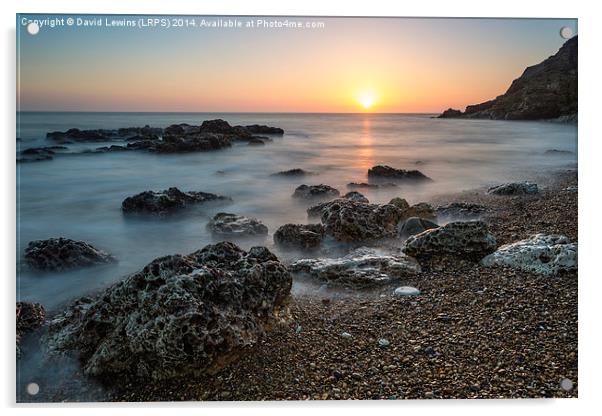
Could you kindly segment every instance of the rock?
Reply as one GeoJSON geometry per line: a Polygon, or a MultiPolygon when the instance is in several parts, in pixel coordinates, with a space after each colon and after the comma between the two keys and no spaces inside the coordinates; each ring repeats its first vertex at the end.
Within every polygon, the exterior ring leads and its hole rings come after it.
{"type": "Polygon", "coordinates": [[[404,211],[404,218],[417,217],[430,220],[437,220],[437,215],[433,207],[429,203],[421,202],[411,206],[404,211]]]}
{"type": "Polygon", "coordinates": [[[241,356],[248,348],[256,345],[282,311],[289,296],[292,280],[289,272],[270,251],[263,247],[253,247],[247,253],[230,242],[222,242],[187,255],[173,255],[157,258],[140,271],[111,286],[95,297],[80,299],[49,323],[48,333],[43,340],[51,356],[75,350],[81,362],[84,373],[93,376],[137,378],[158,381],[178,377],[192,377],[207,373],[213,374],[241,356]]]}
{"type": "Polygon", "coordinates": [[[53,156],[50,154],[39,154],[37,155],[28,155],[16,158],[16,162],[19,163],[26,163],[31,162],[46,161],[53,160],[53,156]]]}
{"type": "Polygon", "coordinates": [[[429,182],[433,180],[417,170],[411,170],[397,169],[384,165],[378,165],[368,169],[368,178],[372,180],[379,180],[384,179],[405,181],[424,182],[429,182]]]}
{"type": "Polygon", "coordinates": [[[537,234],[526,239],[499,247],[494,253],[490,254],[481,260],[481,264],[488,267],[495,266],[502,266],[524,271],[547,275],[555,275],[563,271],[572,271],[577,270],[577,244],[571,243],[566,236],[556,235],[537,234]]]}
{"type": "Polygon", "coordinates": [[[248,145],[265,145],[265,141],[261,139],[256,137],[253,137],[248,140],[248,145]]]}
{"type": "MultiPolygon", "coordinates": [[[[343,198],[339,198],[332,201],[323,202],[312,206],[307,209],[308,218],[310,219],[321,218],[322,214],[326,208],[330,206],[338,201],[342,199],[343,198]]],[[[344,198],[343,201],[345,201],[344,198]]]]}
{"type": "Polygon", "coordinates": [[[342,334],[341,332],[341,337],[349,339],[353,337],[352,336],[351,334],[347,332],[343,332],[342,334]]]}
{"type": "Polygon", "coordinates": [[[433,257],[448,256],[455,256],[472,260],[479,260],[496,249],[496,241],[493,235],[489,233],[487,226],[484,222],[478,221],[469,221],[467,222],[453,222],[441,227],[425,231],[417,235],[411,236],[405,243],[403,250],[407,255],[415,257],[421,260],[433,257]]]}
{"type": "Polygon", "coordinates": [[[391,342],[386,339],[382,338],[378,340],[378,346],[381,348],[385,348],[389,346],[391,342]]]}
{"type": "Polygon", "coordinates": [[[402,238],[407,238],[413,235],[418,234],[429,229],[433,229],[439,226],[435,223],[430,221],[423,218],[415,217],[410,217],[404,221],[399,224],[398,229],[398,235],[402,238]]]}
{"type": "Polygon", "coordinates": [[[302,177],[308,175],[314,175],[314,173],[310,172],[304,170],[299,168],[294,168],[296,169],[292,169],[271,174],[271,176],[275,176],[296,177],[302,177]]]}
{"type": "Polygon", "coordinates": [[[363,183],[357,183],[353,182],[347,184],[347,187],[352,189],[365,188],[372,189],[389,188],[393,188],[398,187],[398,185],[394,183],[382,183],[378,184],[368,183],[361,182],[363,183]]]}
{"type": "Polygon", "coordinates": [[[329,258],[307,259],[298,260],[289,266],[289,270],[294,273],[306,274],[322,282],[330,284],[354,288],[361,288],[389,283],[398,279],[419,273],[421,268],[414,259],[401,253],[388,253],[377,249],[362,247],[341,258],[329,258]]]}
{"type": "Polygon", "coordinates": [[[352,191],[347,193],[342,197],[356,202],[366,203],[369,203],[369,200],[362,194],[356,191],[352,191]]]}
{"type": "Polygon", "coordinates": [[[574,153],[572,151],[555,149],[550,149],[545,151],[545,154],[550,155],[569,155],[574,153]]]}
{"type": "Polygon", "coordinates": [[[326,233],[333,236],[336,240],[344,242],[354,242],[396,237],[397,232],[397,225],[404,213],[398,208],[389,204],[381,205],[362,203],[344,199],[339,199],[326,206],[322,210],[321,221],[325,226],[326,233]]]}
{"type": "Polygon", "coordinates": [[[408,202],[404,199],[399,197],[395,197],[389,201],[389,204],[393,205],[404,211],[411,207],[410,206],[408,202]]]}
{"type": "Polygon", "coordinates": [[[492,100],[480,104],[467,106],[464,113],[454,110],[444,112],[441,117],[483,118],[488,119],[516,120],[557,119],[575,121],[578,110],[577,99],[577,58],[578,46],[577,35],[566,41],[557,53],[538,64],[527,68],[519,78],[515,79],[505,93],[492,100]]]}
{"type": "Polygon", "coordinates": [[[132,127],[116,129],[108,129],[82,130],[75,128],[70,129],[64,132],[57,131],[47,133],[46,138],[52,140],[65,143],[72,142],[97,142],[119,140],[129,140],[136,137],[143,139],[157,140],[159,135],[163,134],[163,129],[159,128],[152,128],[148,126],[142,127],[132,127]]]}
{"type": "Polygon", "coordinates": [[[273,237],[275,244],[284,248],[303,249],[313,249],[320,246],[321,243],[324,236],[324,227],[320,224],[287,224],[278,228],[273,237]]]}
{"type": "Polygon", "coordinates": [[[45,240],[36,240],[30,242],[25,250],[24,261],[32,268],[37,270],[52,271],[60,271],[75,268],[115,262],[115,258],[109,254],[92,246],[86,242],[78,241],[60,237],[61,238],[52,238],[45,240]]]}
{"type": "Polygon", "coordinates": [[[462,111],[455,109],[450,108],[446,110],[443,113],[438,116],[438,118],[458,118],[462,116],[462,111]]]}
{"type": "MultiPolygon", "coordinates": [[[[153,152],[160,153],[179,153],[198,152],[216,150],[232,146],[231,138],[222,134],[207,133],[204,132],[196,134],[190,134],[182,136],[167,136],[161,141],[152,141],[148,149],[153,152]]],[[[144,141],[144,146],[148,146],[148,141],[144,141]]]]}
{"type": "Polygon", "coordinates": [[[254,124],[256,125],[249,125],[245,126],[245,128],[249,133],[256,134],[265,134],[278,135],[282,135],[284,134],[284,130],[280,128],[267,126],[265,125],[260,125],[254,124]]]}
{"type": "Polygon", "coordinates": [[[110,146],[105,146],[96,148],[95,151],[101,153],[111,152],[115,152],[131,150],[131,148],[124,146],[116,145],[112,145],[110,146]]]}
{"type": "Polygon", "coordinates": [[[400,286],[402,287],[397,287],[394,291],[394,296],[402,297],[409,296],[416,296],[421,294],[420,290],[414,287],[408,286],[400,286]]]}
{"type": "Polygon", "coordinates": [[[507,183],[499,185],[489,188],[487,192],[488,194],[510,196],[519,195],[536,194],[539,192],[537,184],[528,182],[517,182],[513,183],[507,183]]]}
{"type": "Polygon", "coordinates": [[[42,326],[45,319],[45,309],[41,304],[28,302],[16,302],[16,343],[17,357],[20,357],[21,353],[20,343],[23,336],[28,333],[42,326]]]}
{"type": "Polygon", "coordinates": [[[235,237],[258,236],[267,235],[269,229],[257,219],[229,213],[217,213],[207,225],[211,232],[215,235],[227,237],[235,237]]]}
{"type": "Polygon", "coordinates": [[[213,201],[230,201],[230,198],[210,193],[192,191],[188,192],[184,192],[175,187],[172,187],[167,190],[157,192],[153,191],[146,191],[127,198],[122,203],[122,211],[127,214],[152,214],[161,216],[171,214],[193,205],[213,201]]]}
{"type": "Polygon", "coordinates": [[[309,200],[316,199],[330,199],[338,197],[341,194],[338,190],[327,185],[322,184],[318,185],[308,185],[302,184],[296,188],[292,196],[293,198],[309,200]]]}
{"type": "Polygon", "coordinates": [[[452,219],[471,220],[478,219],[488,210],[485,206],[473,203],[455,202],[447,205],[439,206],[437,207],[436,212],[437,217],[441,219],[452,219]]]}
{"type": "Polygon", "coordinates": [[[22,156],[23,155],[54,155],[57,151],[61,150],[65,150],[69,149],[65,146],[46,146],[44,147],[40,147],[28,148],[21,151],[22,156]]]}

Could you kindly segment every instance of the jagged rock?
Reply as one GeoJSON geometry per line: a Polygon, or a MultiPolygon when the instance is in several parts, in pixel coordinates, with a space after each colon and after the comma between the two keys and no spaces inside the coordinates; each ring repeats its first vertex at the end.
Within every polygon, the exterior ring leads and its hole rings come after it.
{"type": "Polygon", "coordinates": [[[389,188],[393,188],[398,187],[398,185],[394,183],[382,183],[378,184],[368,183],[361,182],[363,183],[357,183],[353,182],[347,184],[347,187],[351,189],[357,189],[366,188],[370,189],[389,188]]]}
{"type": "MultiPolygon", "coordinates": [[[[223,134],[206,133],[202,133],[185,135],[183,136],[165,136],[162,141],[152,141],[150,146],[147,147],[150,151],[158,153],[183,153],[216,150],[232,146],[231,139],[223,134]]],[[[144,144],[145,146],[149,143],[145,140],[144,144]]]]}
{"type": "Polygon", "coordinates": [[[37,270],[54,271],[60,271],[75,268],[115,262],[115,258],[109,254],[92,246],[86,242],[78,241],[60,237],[43,240],[39,240],[31,241],[25,250],[24,261],[32,268],[37,270]]]}
{"type": "Polygon", "coordinates": [[[282,135],[284,134],[284,130],[280,128],[267,126],[265,125],[260,125],[254,124],[256,125],[249,125],[245,126],[245,128],[249,133],[256,134],[265,134],[278,135],[282,135]]]}
{"type": "Polygon", "coordinates": [[[437,207],[436,212],[437,217],[441,219],[463,219],[461,220],[478,219],[488,210],[485,206],[473,203],[455,202],[446,205],[437,207]]]}
{"type": "Polygon", "coordinates": [[[312,206],[307,209],[308,218],[310,219],[321,218],[324,209],[328,207],[334,203],[340,200],[341,198],[331,201],[323,202],[312,206]]]}
{"type": "Polygon", "coordinates": [[[434,208],[429,204],[424,202],[420,202],[411,206],[404,211],[404,218],[417,217],[429,220],[433,220],[433,221],[437,219],[437,215],[434,208]]]}
{"type": "Polygon", "coordinates": [[[302,184],[296,188],[292,196],[293,198],[309,200],[318,199],[330,199],[338,197],[341,193],[336,189],[327,185],[322,184],[318,185],[308,185],[302,184]]]}
{"type": "Polygon", "coordinates": [[[267,235],[269,229],[257,219],[229,213],[217,213],[207,225],[214,235],[229,237],[258,236],[267,235]]]}
{"type": "Polygon", "coordinates": [[[292,284],[291,274],[266,247],[253,247],[247,253],[230,242],[221,242],[185,256],[174,255],[157,258],[140,271],[111,286],[94,298],[82,298],[49,322],[48,332],[43,340],[51,357],[75,350],[81,362],[84,373],[91,376],[118,377],[122,376],[158,381],[177,377],[196,376],[206,373],[213,374],[241,356],[248,348],[254,346],[277,319],[282,317],[292,284]]]}
{"type": "Polygon", "coordinates": [[[322,282],[349,287],[359,288],[389,283],[403,277],[420,273],[420,267],[416,260],[401,253],[390,253],[375,249],[362,247],[353,251],[344,257],[331,259],[332,258],[304,259],[295,262],[288,268],[294,273],[301,273],[306,274],[322,282]]]}
{"type": "Polygon", "coordinates": [[[319,224],[287,224],[278,228],[273,237],[275,244],[284,248],[303,249],[313,249],[320,246],[325,232],[323,225],[319,224]]]}
{"type": "Polygon", "coordinates": [[[438,116],[438,118],[458,118],[462,116],[463,115],[462,111],[456,109],[450,108],[446,110],[443,113],[438,116]]]}
{"type": "Polygon", "coordinates": [[[276,176],[295,177],[302,177],[308,175],[314,175],[314,173],[310,172],[304,170],[299,168],[294,168],[296,169],[292,169],[275,173],[274,173],[270,176],[276,176]]]}
{"type": "Polygon", "coordinates": [[[469,221],[467,222],[453,222],[441,227],[427,230],[417,235],[411,236],[406,240],[403,250],[406,254],[418,258],[419,260],[442,256],[455,256],[472,260],[479,260],[496,249],[496,241],[493,235],[489,232],[486,223],[479,221],[469,221]]]}
{"type": "Polygon", "coordinates": [[[488,189],[487,193],[497,195],[511,195],[509,196],[519,195],[536,194],[539,192],[537,184],[528,182],[517,182],[513,183],[508,183],[500,185],[495,186],[488,189]]]}
{"type": "Polygon", "coordinates": [[[28,302],[16,302],[16,343],[17,357],[20,357],[21,353],[20,343],[23,336],[28,333],[42,326],[45,319],[45,309],[41,304],[28,302]]]}
{"type": "Polygon", "coordinates": [[[356,191],[352,191],[347,193],[343,196],[343,198],[355,201],[355,202],[368,203],[369,203],[369,200],[362,194],[356,191]]]}
{"type": "Polygon", "coordinates": [[[398,233],[401,238],[406,238],[420,233],[429,229],[437,228],[439,226],[435,223],[430,221],[423,218],[415,217],[410,217],[404,221],[399,224],[398,229],[398,233]]]}
{"type": "Polygon", "coordinates": [[[467,106],[464,113],[454,110],[448,110],[439,117],[453,117],[515,120],[520,119],[554,119],[571,120],[576,118],[578,108],[577,91],[577,66],[578,44],[577,35],[567,41],[556,54],[536,65],[526,68],[522,75],[514,81],[505,93],[492,100],[476,105],[467,106]]]}
{"type": "Polygon", "coordinates": [[[196,204],[212,201],[230,201],[230,198],[210,193],[192,191],[188,192],[184,192],[175,187],[165,190],[157,192],[153,191],[146,191],[127,198],[122,203],[122,211],[127,214],[144,214],[165,215],[173,213],[196,204]]]}
{"type": "Polygon", "coordinates": [[[404,198],[396,197],[389,201],[389,204],[393,205],[404,211],[410,208],[410,205],[404,198]]]}
{"type": "Polygon", "coordinates": [[[397,232],[397,225],[404,213],[399,209],[391,204],[381,205],[363,203],[345,199],[338,199],[322,209],[321,222],[325,225],[326,233],[333,236],[336,240],[345,242],[364,241],[394,237],[397,232]]]}
{"type": "Polygon", "coordinates": [[[570,271],[577,270],[577,244],[571,242],[566,236],[556,235],[537,234],[526,239],[499,247],[495,252],[485,257],[481,260],[481,264],[488,267],[495,266],[509,267],[514,269],[546,275],[555,275],[562,271],[570,271]]]}
{"type": "Polygon", "coordinates": [[[433,180],[417,170],[411,170],[397,169],[384,165],[378,165],[368,169],[368,178],[371,180],[379,180],[383,179],[407,181],[424,182],[432,181],[433,180]]]}

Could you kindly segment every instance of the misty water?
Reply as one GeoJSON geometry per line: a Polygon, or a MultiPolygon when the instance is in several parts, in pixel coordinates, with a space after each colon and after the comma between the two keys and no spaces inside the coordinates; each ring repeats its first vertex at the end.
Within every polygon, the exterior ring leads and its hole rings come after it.
{"type": "MultiPolygon", "coordinates": [[[[222,118],[234,125],[263,124],[284,128],[285,134],[264,146],[249,146],[244,142],[219,151],[169,155],[137,151],[100,154],[59,154],[52,161],[17,164],[17,299],[40,302],[50,310],[74,298],[102,288],[130,273],[137,271],[156,257],[177,253],[187,254],[215,241],[205,225],[215,213],[222,211],[256,217],[269,227],[270,233],[264,241],[236,241],[244,248],[259,244],[266,245],[285,260],[291,257],[273,246],[272,234],[281,225],[288,223],[307,223],[306,205],[290,197],[299,184],[328,184],[346,194],[348,182],[367,182],[367,170],[374,165],[383,164],[405,169],[418,169],[435,181],[426,185],[401,185],[398,189],[359,190],[375,203],[383,203],[398,195],[412,203],[427,201],[434,196],[481,187],[511,180],[525,180],[577,163],[577,126],[545,122],[523,122],[433,119],[431,115],[367,114],[203,114],[181,113],[18,113],[17,149],[56,144],[45,138],[47,132],[72,128],[88,129],[139,126],[165,127],[175,123],[199,124],[204,120],[222,118]],[[29,241],[61,236],[85,241],[114,255],[119,263],[58,273],[34,272],[21,263],[23,252],[29,241]],[[174,186],[186,191],[205,191],[230,196],[234,201],[227,205],[213,204],[198,206],[183,214],[166,218],[132,218],[122,215],[121,204],[124,198],[146,190],[161,190],[174,186]],[[270,173],[301,167],[318,175],[302,178],[277,178],[270,173]],[[550,149],[566,150],[573,153],[545,154],[550,149]]],[[[106,145],[100,142],[69,145],[69,152],[78,152],[106,145]]]]}

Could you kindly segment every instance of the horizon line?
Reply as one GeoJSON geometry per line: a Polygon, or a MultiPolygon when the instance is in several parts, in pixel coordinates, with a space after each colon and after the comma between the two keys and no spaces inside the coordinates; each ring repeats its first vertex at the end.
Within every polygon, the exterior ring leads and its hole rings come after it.
{"type": "Polygon", "coordinates": [[[87,110],[82,111],[80,110],[16,110],[17,113],[112,113],[116,114],[131,113],[163,114],[167,113],[190,114],[365,114],[409,114],[424,115],[439,114],[442,112],[367,112],[342,112],[338,111],[332,112],[290,111],[141,111],[131,110],[123,111],[87,110]]]}

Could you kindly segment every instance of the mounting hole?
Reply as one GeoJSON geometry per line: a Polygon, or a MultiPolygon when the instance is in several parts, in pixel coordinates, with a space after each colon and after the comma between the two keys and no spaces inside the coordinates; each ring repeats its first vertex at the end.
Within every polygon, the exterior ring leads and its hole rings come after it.
{"type": "Polygon", "coordinates": [[[566,26],[565,26],[560,29],[560,35],[563,39],[567,39],[571,38],[573,34],[573,31],[570,27],[566,26]]]}
{"type": "Polygon", "coordinates": [[[26,390],[28,394],[33,396],[38,394],[40,390],[40,388],[38,384],[34,382],[31,382],[33,383],[29,383],[26,387],[26,390]]]}
{"type": "Polygon", "coordinates": [[[40,28],[38,23],[36,22],[31,22],[25,27],[27,28],[27,32],[31,35],[35,35],[39,33],[40,28]]]}
{"type": "Polygon", "coordinates": [[[572,390],[574,386],[574,383],[569,379],[565,378],[563,379],[562,379],[560,383],[560,387],[565,391],[567,391],[567,392],[572,390]]]}

